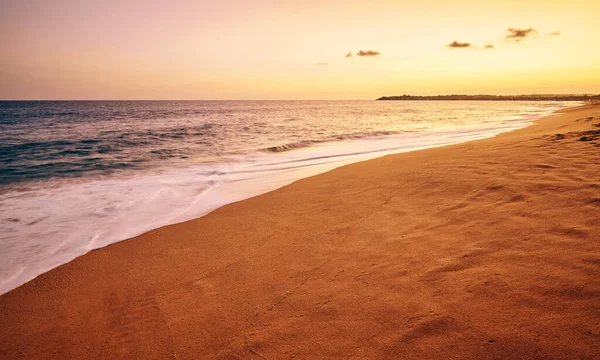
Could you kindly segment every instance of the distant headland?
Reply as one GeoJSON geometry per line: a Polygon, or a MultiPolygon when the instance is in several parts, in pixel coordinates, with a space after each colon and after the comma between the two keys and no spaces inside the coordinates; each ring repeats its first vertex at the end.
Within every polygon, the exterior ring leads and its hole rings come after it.
{"type": "Polygon", "coordinates": [[[408,95],[394,96],[387,96],[381,97],[375,100],[457,100],[466,100],[489,101],[581,101],[600,100],[600,94],[596,95],[590,94],[542,94],[520,95],[487,95],[483,94],[479,95],[465,95],[453,94],[451,95],[419,96],[408,95]]]}

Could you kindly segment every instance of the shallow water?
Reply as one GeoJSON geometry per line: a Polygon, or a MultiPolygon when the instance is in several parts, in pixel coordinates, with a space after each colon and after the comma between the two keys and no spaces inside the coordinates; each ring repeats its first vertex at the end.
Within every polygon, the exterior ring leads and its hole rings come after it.
{"type": "Polygon", "coordinates": [[[137,235],[151,229],[197,217],[225,204],[278,188],[300,178],[323,172],[345,164],[390,154],[484,138],[522,127],[560,108],[575,105],[567,102],[519,102],[297,101],[109,101],[105,102],[0,102],[0,293],[4,293],[42,273],[90,250],[137,235]]]}

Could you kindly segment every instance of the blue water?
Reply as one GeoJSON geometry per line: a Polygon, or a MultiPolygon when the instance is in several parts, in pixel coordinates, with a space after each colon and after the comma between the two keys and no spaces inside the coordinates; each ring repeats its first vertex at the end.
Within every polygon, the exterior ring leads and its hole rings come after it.
{"type": "MultiPolygon", "coordinates": [[[[174,161],[241,154],[261,150],[281,151],[326,141],[382,135],[415,130],[413,125],[389,122],[390,111],[395,105],[370,102],[287,102],[159,101],[66,101],[62,102],[0,102],[0,163],[3,169],[0,175],[0,184],[18,183],[23,181],[59,177],[78,177],[90,174],[108,174],[127,169],[138,170],[174,161]]],[[[419,109],[410,109],[411,114],[419,109]]]]}
{"type": "Polygon", "coordinates": [[[280,187],[297,179],[329,170],[342,165],[383,155],[479,139],[526,126],[536,119],[574,103],[556,102],[518,102],[300,101],[59,101],[55,102],[0,102],[0,293],[5,292],[44,272],[88,251],[136,235],[154,228],[199,216],[217,207],[280,187]]]}

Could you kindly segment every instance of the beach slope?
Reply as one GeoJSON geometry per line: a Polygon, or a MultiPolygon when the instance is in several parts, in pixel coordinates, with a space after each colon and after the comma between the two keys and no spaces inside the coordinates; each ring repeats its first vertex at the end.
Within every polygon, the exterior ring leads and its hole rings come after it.
{"type": "Polygon", "coordinates": [[[530,127],[485,140],[389,156],[346,166],[324,174],[301,180],[275,191],[223,207],[199,219],[162,228],[89,253],[47,273],[0,297],[0,359],[259,359],[270,358],[469,359],[599,359],[600,349],[600,105],[591,104],[565,110],[530,127]]]}

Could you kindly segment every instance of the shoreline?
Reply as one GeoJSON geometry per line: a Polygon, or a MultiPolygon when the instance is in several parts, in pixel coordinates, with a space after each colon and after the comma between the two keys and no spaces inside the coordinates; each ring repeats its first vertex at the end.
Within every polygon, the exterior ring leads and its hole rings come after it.
{"type": "Polygon", "coordinates": [[[217,208],[203,217],[160,228],[91,252],[46,273],[0,297],[0,359],[23,354],[29,358],[83,358],[95,356],[156,358],[235,357],[353,357],[383,358],[403,355],[407,358],[438,358],[451,355],[466,358],[556,356],[591,358],[600,351],[597,300],[600,293],[598,204],[600,181],[594,168],[600,162],[598,140],[592,132],[600,122],[600,107],[597,103],[564,109],[525,128],[482,140],[386,156],[348,165],[315,176],[304,178],[277,190],[217,208]]]}
{"type": "Polygon", "coordinates": [[[393,96],[383,96],[375,99],[381,101],[581,101],[585,102],[592,101],[600,101],[600,95],[596,94],[568,95],[547,94],[547,95],[540,94],[520,95],[465,95],[453,94],[455,95],[414,96],[413,95],[393,96]]]}
{"type": "Polygon", "coordinates": [[[387,155],[444,146],[492,137],[500,133],[525,127],[561,108],[572,104],[563,103],[557,104],[547,103],[536,109],[507,110],[506,116],[497,110],[495,116],[475,124],[417,132],[384,132],[387,136],[367,136],[365,132],[360,137],[318,142],[306,139],[312,145],[298,148],[293,151],[248,153],[236,155],[228,161],[173,166],[101,179],[88,179],[84,177],[82,181],[58,180],[55,187],[41,187],[32,191],[0,193],[1,214],[13,220],[0,223],[0,231],[8,235],[0,248],[3,255],[0,264],[0,295],[43,273],[96,249],[133,237],[163,226],[174,224],[200,217],[221,206],[272,191],[300,179],[330,171],[338,167],[387,155]],[[57,213],[51,204],[64,204],[63,210],[57,213]],[[500,116],[504,119],[487,122],[500,116]]]}

